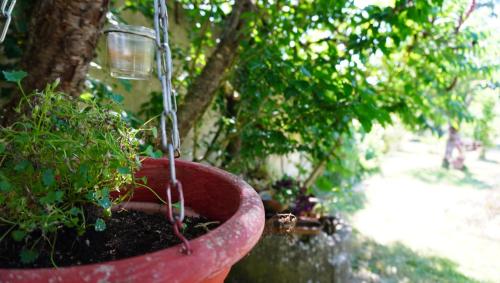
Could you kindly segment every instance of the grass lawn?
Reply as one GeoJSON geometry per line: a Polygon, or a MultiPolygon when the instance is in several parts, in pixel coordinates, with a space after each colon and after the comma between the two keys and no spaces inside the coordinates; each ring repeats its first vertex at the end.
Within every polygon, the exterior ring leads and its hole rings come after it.
{"type": "Polygon", "coordinates": [[[353,268],[362,280],[358,282],[500,282],[500,177],[500,153],[499,149],[490,151],[486,161],[478,160],[476,151],[467,154],[466,163],[468,171],[447,170],[440,167],[444,143],[435,141],[423,142],[408,141],[403,143],[400,149],[389,154],[382,162],[381,174],[371,177],[362,184],[360,191],[366,198],[363,208],[352,215],[351,221],[356,232],[353,238],[353,268]]]}

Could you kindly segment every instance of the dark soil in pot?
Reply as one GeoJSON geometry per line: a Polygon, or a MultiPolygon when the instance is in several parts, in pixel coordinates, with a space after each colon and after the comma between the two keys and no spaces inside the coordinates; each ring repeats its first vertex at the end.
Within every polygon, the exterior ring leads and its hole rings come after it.
{"type": "MultiPolygon", "coordinates": [[[[180,244],[180,240],[174,235],[173,228],[165,216],[158,214],[152,215],[134,211],[114,212],[112,218],[106,221],[107,228],[101,232],[91,229],[79,237],[74,229],[61,229],[57,234],[57,238],[53,256],[54,263],[59,267],[95,263],[132,257],[156,251],[180,244]]],[[[14,241],[8,234],[0,243],[0,268],[30,268],[53,267],[51,260],[51,247],[46,243],[36,261],[30,264],[22,264],[19,259],[19,254],[24,244],[14,241]]],[[[217,227],[214,223],[203,217],[185,217],[183,233],[189,240],[200,236],[217,227]]],[[[0,235],[4,234],[10,227],[0,226],[0,235]]],[[[41,237],[34,232],[31,237],[41,237]]]]}

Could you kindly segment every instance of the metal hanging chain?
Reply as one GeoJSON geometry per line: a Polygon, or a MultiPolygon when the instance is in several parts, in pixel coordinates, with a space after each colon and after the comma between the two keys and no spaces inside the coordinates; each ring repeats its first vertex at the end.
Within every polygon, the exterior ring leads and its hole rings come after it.
{"type": "Polygon", "coordinates": [[[2,0],[0,13],[0,17],[3,23],[3,27],[1,23],[0,24],[0,42],[1,44],[4,40],[6,36],[11,20],[11,15],[13,10],[16,3],[16,0],[2,0]]]}
{"type": "Polygon", "coordinates": [[[169,163],[170,182],[167,186],[166,190],[168,210],[167,217],[172,224],[176,235],[183,243],[183,252],[188,254],[192,252],[188,241],[180,232],[184,218],[184,200],[182,186],[179,180],[176,179],[175,162],[175,157],[180,156],[180,140],[177,122],[177,106],[175,97],[172,93],[171,76],[172,78],[172,66],[171,51],[169,46],[168,27],[168,17],[167,6],[164,0],[154,0],[154,25],[156,36],[156,43],[157,47],[156,54],[156,58],[158,78],[161,83],[163,98],[163,109],[160,122],[162,146],[164,150],[168,153],[169,163]],[[178,215],[174,215],[173,210],[171,192],[173,187],[178,193],[180,206],[178,215]]]}

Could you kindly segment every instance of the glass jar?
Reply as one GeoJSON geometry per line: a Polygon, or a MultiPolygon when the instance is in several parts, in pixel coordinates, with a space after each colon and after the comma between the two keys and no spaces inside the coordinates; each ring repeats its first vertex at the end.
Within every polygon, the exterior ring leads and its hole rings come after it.
{"type": "Polygon", "coordinates": [[[120,24],[118,25],[113,25],[106,29],[107,37],[108,65],[110,70],[111,76],[116,78],[141,80],[148,79],[152,73],[154,65],[155,45],[155,30],[140,26],[133,26],[120,24]]]}

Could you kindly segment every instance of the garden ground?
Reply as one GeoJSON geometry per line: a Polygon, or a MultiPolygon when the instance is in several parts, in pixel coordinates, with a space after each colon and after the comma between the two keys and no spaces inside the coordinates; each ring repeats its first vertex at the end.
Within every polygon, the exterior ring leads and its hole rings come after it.
{"type": "Polygon", "coordinates": [[[382,160],[381,173],[370,178],[361,185],[359,190],[365,192],[366,200],[363,208],[353,215],[351,220],[354,229],[353,268],[360,282],[500,282],[500,148],[487,152],[487,160],[478,160],[478,152],[468,152],[466,159],[467,172],[441,169],[442,153],[444,149],[444,141],[410,139],[382,160]]]}

